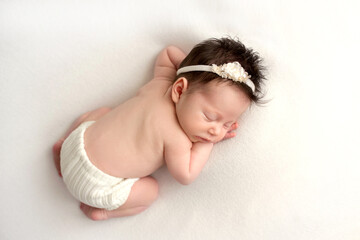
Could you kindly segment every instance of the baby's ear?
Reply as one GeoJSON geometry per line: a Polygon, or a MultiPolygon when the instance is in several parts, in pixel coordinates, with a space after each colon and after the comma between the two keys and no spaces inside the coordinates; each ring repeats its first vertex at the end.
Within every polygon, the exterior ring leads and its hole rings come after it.
{"type": "Polygon", "coordinates": [[[172,89],[171,94],[173,102],[176,103],[178,102],[181,96],[188,88],[188,80],[186,78],[182,77],[182,78],[177,79],[173,85],[172,84],[172,89]]]}

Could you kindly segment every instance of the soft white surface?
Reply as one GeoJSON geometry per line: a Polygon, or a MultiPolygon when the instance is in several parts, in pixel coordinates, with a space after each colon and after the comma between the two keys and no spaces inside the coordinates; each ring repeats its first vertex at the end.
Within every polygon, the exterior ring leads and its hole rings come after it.
{"type": "Polygon", "coordinates": [[[38,0],[20,1],[0,1],[0,100],[1,118],[0,153],[1,160],[0,239],[239,239],[246,240],[271,239],[286,240],[290,239],[351,240],[360,239],[360,173],[359,137],[360,131],[359,64],[359,1],[241,1],[237,0],[127,1],[42,1],[38,0]],[[150,79],[155,57],[165,45],[174,44],[188,51],[193,45],[208,37],[238,36],[243,42],[257,50],[264,58],[269,70],[268,98],[273,100],[264,108],[255,107],[243,118],[238,137],[217,145],[210,160],[196,182],[186,187],[178,184],[163,167],[154,175],[160,183],[160,197],[149,210],[137,216],[101,222],[93,222],[84,216],[56,173],[52,160],[51,146],[80,113],[105,105],[114,106],[133,95],[137,89],[150,79]]]}

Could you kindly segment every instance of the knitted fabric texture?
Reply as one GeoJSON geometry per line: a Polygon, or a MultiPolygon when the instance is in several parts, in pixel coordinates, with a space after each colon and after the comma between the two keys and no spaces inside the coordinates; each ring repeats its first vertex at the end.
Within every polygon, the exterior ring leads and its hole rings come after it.
{"type": "Polygon", "coordinates": [[[61,151],[61,170],[64,181],[68,189],[75,198],[84,203],[90,206],[98,208],[103,208],[108,210],[112,210],[117,208],[124,204],[130,194],[131,188],[138,178],[132,178],[130,179],[114,177],[103,172],[94,166],[89,159],[84,148],[84,132],[94,121],[82,123],[76,130],[74,130],[64,142],[61,151]]]}

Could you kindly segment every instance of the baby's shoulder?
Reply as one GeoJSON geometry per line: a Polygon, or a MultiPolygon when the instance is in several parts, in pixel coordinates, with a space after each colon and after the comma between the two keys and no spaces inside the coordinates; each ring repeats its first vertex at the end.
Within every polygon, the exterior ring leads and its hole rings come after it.
{"type": "Polygon", "coordinates": [[[177,121],[172,121],[167,127],[164,132],[164,146],[168,148],[176,148],[189,149],[192,147],[192,143],[183,131],[182,129],[179,125],[177,121]]]}
{"type": "Polygon", "coordinates": [[[154,97],[153,95],[155,94],[156,96],[161,97],[165,94],[171,84],[171,82],[167,80],[164,79],[162,79],[166,81],[156,81],[159,79],[154,78],[146,84],[139,89],[137,93],[137,96],[147,96],[154,97]]]}

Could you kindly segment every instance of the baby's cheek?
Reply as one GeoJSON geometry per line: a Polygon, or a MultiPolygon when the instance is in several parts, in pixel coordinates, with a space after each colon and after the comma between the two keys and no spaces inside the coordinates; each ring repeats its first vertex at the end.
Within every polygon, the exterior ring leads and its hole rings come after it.
{"type": "Polygon", "coordinates": [[[226,134],[226,132],[222,132],[222,134],[220,134],[218,139],[216,139],[216,142],[222,141],[224,138],[226,134]]]}

